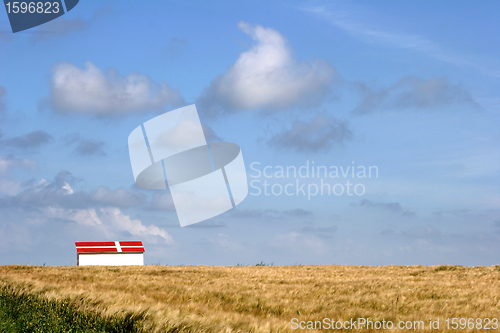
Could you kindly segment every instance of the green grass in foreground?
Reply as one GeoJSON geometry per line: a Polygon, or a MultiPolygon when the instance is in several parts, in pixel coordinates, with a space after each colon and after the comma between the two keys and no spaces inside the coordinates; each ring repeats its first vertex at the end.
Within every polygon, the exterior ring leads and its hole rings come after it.
{"type": "Polygon", "coordinates": [[[0,287],[0,332],[4,333],[19,332],[25,333],[38,332],[48,333],[57,332],[76,332],[142,332],[140,324],[143,318],[139,315],[128,314],[121,317],[104,318],[95,312],[77,310],[76,306],[69,299],[61,301],[48,300],[32,294],[17,291],[8,286],[0,287]]]}

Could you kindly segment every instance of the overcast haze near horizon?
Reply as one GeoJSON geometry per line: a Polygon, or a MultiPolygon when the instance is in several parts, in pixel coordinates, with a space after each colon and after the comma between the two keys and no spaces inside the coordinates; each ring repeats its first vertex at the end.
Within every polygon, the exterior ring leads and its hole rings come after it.
{"type": "Polygon", "coordinates": [[[500,264],[500,44],[499,2],[490,2],[310,1],[243,1],[239,2],[151,1],[81,1],[71,12],[35,28],[12,35],[5,10],[0,10],[0,264],[76,265],[75,241],[142,240],[146,246],[145,264],[194,265],[250,265],[262,262],[276,264],[430,265],[439,264],[482,265],[500,264]],[[169,191],[144,190],[135,186],[128,154],[127,137],[134,128],[158,114],[195,103],[208,141],[231,141],[241,147],[250,186],[247,198],[236,208],[201,223],[181,229],[169,191]],[[280,171],[314,165],[339,170],[339,176],[322,179],[329,184],[362,184],[363,194],[303,196],[296,184],[321,184],[321,177],[280,177],[280,171]],[[354,167],[356,171],[375,166],[378,174],[364,178],[341,172],[354,167]],[[277,191],[289,184],[292,195],[264,195],[264,180],[277,191]]]}

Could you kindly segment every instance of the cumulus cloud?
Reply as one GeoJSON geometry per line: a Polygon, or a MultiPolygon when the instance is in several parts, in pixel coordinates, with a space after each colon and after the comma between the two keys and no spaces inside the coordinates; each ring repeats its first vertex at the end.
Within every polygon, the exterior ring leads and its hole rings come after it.
{"type": "Polygon", "coordinates": [[[43,218],[48,219],[58,219],[67,220],[75,222],[80,225],[87,226],[97,226],[103,224],[97,213],[95,209],[66,209],[55,207],[50,206],[43,208],[43,218]]]}
{"type": "Polygon", "coordinates": [[[165,231],[154,225],[144,225],[139,219],[132,219],[128,216],[123,214],[120,209],[112,207],[100,208],[101,218],[105,224],[109,224],[110,227],[116,230],[129,232],[131,235],[141,237],[152,243],[157,243],[159,238],[162,243],[173,244],[174,242],[172,237],[165,231]]]}
{"type": "Polygon", "coordinates": [[[238,27],[257,43],[247,51],[241,53],[234,65],[230,67],[226,73],[215,78],[200,96],[199,103],[202,109],[206,110],[208,114],[215,115],[224,112],[230,112],[255,109],[278,110],[298,106],[319,105],[327,95],[337,75],[336,70],[326,60],[316,60],[310,63],[299,62],[292,58],[291,51],[284,37],[277,31],[271,28],[265,28],[259,25],[252,25],[245,22],[239,22],[238,27]]]}
{"type": "MultiPolygon", "coordinates": [[[[134,219],[122,212],[121,207],[131,207],[141,205],[145,199],[142,194],[120,188],[115,190],[102,186],[89,192],[75,190],[72,185],[78,180],[67,171],[61,171],[50,181],[43,179],[39,181],[31,181],[20,185],[20,190],[13,193],[6,193],[1,176],[0,181],[0,211],[7,217],[0,225],[0,237],[4,244],[10,244],[16,247],[22,242],[24,251],[27,247],[38,246],[46,242],[53,243],[61,239],[118,239],[141,239],[147,243],[167,245],[175,245],[174,240],[166,231],[155,225],[147,225],[139,219],[134,219]],[[9,218],[16,215],[15,219],[9,218]],[[23,237],[17,237],[22,233],[23,237]]],[[[0,162],[0,171],[5,174],[15,167],[34,168],[34,161],[1,157],[0,162]]]]}
{"type": "Polygon", "coordinates": [[[153,110],[163,110],[165,106],[179,106],[184,104],[184,100],[176,89],[172,89],[165,83],[158,84],[145,75],[138,73],[131,73],[125,76],[120,75],[115,69],[109,69],[104,73],[88,60],[83,69],[69,63],[58,63],[52,70],[50,104],[57,111],[65,113],[71,112],[103,116],[110,115],[120,115],[153,110]]]}
{"type": "Polygon", "coordinates": [[[115,190],[102,186],[94,190],[89,193],[84,191],[75,191],[70,183],[75,183],[75,179],[68,171],[60,171],[52,181],[44,179],[25,186],[21,191],[12,195],[0,198],[0,206],[14,208],[19,207],[28,210],[39,209],[45,207],[50,207],[68,209],[86,209],[96,207],[104,207],[108,206],[121,207],[128,207],[137,206],[143,203],[144,199],[143,195],[120,188],[115,190]]]}
{"type": "Polygon", "coordinates": [[[352,133],[348,126],[347,122],[341,121],[335,118],[327,116],[323,114],[320,114],[309,121],[295,120],[289,129],[275,135],[267,141],[268,145],[274,148],[278,148],[291,149],[300,152],[308,152],[329,151],[333,146],[341,144],[352,137],[352,133]]]}
{"type": "Polygon", "coordinates": [[[360,115],[384,109],[422,109],[455,105],[465,106],[471,108],[477,108],[479,107],[466,89],[462,85],[451,83],[446,76],[440,77],[434,76],[427,80],[413,76],[402,77],[396,84],[388,87],[376,88],[372,88],[363,83],[353,83],[353,88],[361,95],[362,101],[352,112],[360,115]]]}
{"type": "Polygon", "coordinates": [[[53,141],[53,138],[50,134],[43,130],[38,130],[21,136],[15,137],[1,141],[3,145],[17,148],[22,149],[26,149],[37,148],[53,141]]]}
{"type": "MultiPolygon", "coordinates": [[[[14,212],[24,217],[26,224],[36,226],[45,226],[43,230],[52,235],[55,231],[50,229],[55,226],[59,226],[57,232],[64,233],[76,229],[73,236],[83,234],[96,234],[106,238],[140,238],[150,243],[174,244],[172,237],[165,231],[154,225],[146,225],[137,219],[133,219],[121,211],[120,207],[130,207],[140,205],[145,198],[141,195],[121,188],[114,190],[102,186],[89,193],[73,189],[72,185],[76,180],[68,171],[62,171],[56,175],[52,181],[43,179],[22,185],[22,190],[17,193],[0,196],[0,209],[9,212],[14,212]],[[76,227],[70,225],[76,222],[76,227]]],[[[29,161],[1,158],[0,167],[4,170],[8,170],[16,166],[30,166],[29,161]]]]}
{"type": "Polygon", "coordinates": [[[174,244],[173,238],[165,231],[154,225],[144,225],[139,219],[131,219],[130,216],[124,214],[119,208],[113,207],[105,207],[98,210],[94,208],[86,209],[67,209],[51,207],[47,207],[42,210],[42,218],[49,219],[60,219],[74,222],[81,226],[90,227],[98,230],[103,235],[107,237],[117,237],[124,233],[129,234],[135,237],[139,237],[151,243],[159,243],[174,244]]]}
{"type": "Polygon", "coordinates": [[[33,209],[37,209],[41,207],[83,207],[89,205],[87,195],[82,192],[74,192],[68,181],[69,173],[67,174],[61,172],[55,178],[53,182],[42,179],[36,183],[28,184],[22,191],[11,196],[0,198],[0,206],[14,208],[33,209]]]}

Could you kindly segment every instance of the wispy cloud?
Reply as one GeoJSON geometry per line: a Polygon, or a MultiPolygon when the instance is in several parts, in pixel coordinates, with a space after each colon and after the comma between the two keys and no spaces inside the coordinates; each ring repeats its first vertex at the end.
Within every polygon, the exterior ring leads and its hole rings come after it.
{"type": "Polygon", "coordinates": [[[492,70],[490,66],[485,66],[479,62],[474,60],[469,56],[461,55],[445,49],[437,43],[423,36],[401,32],[397,32],[387,31],[369,26],[362,23],[357,20],[354,11],[344,8],[332,8],[332,6],[315,6],[301,8],[303,11],[311,13],[326,20],[334,26],[344,31],[355,38],[367,43],[376,44],[380,44],[395,48],[404,49],[415,52],[427,57],[441,61],[460,67],[469,67],[478,71],[483,74],[496,77],[500,77],[500,69],[492,70]]]}

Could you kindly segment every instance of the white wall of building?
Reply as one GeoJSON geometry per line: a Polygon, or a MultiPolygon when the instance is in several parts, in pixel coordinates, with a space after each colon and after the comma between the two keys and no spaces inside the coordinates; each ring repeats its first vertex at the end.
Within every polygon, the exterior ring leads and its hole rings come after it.
{"type": "Polygon", "coordinates": [[[78,256],[78,266],[95,265],[108,265],[112,266],[119,265],[144,265],[144,255],[141,253],[113,253],[105,254],[80,253],[78,256]]]}

